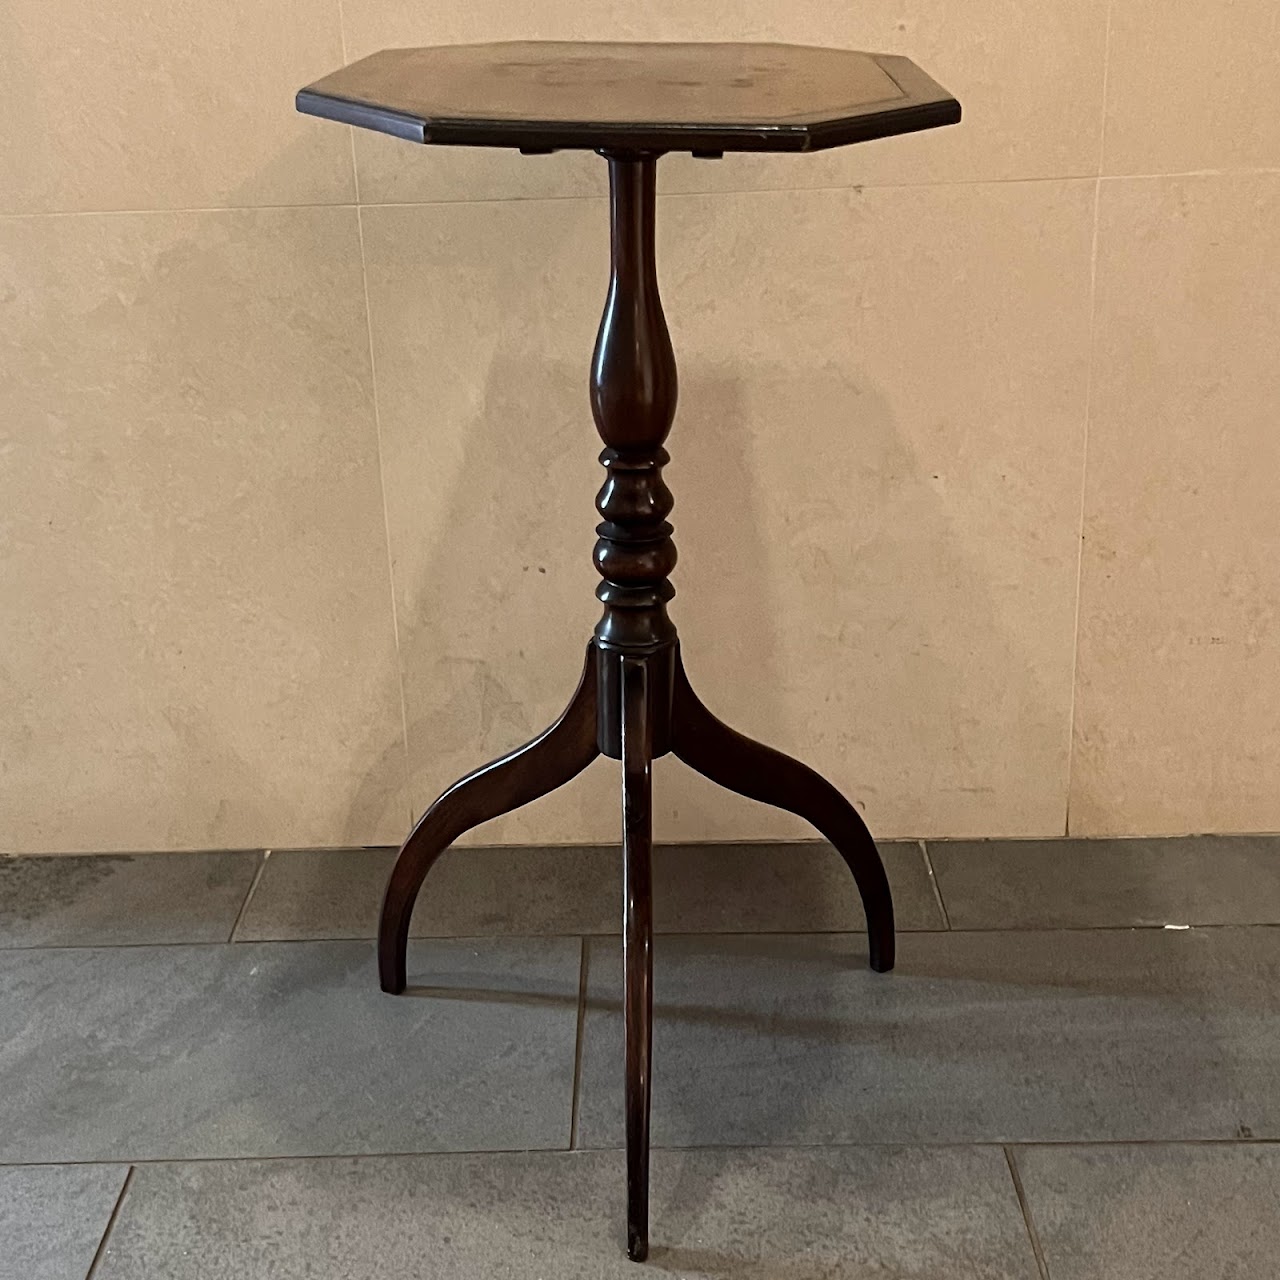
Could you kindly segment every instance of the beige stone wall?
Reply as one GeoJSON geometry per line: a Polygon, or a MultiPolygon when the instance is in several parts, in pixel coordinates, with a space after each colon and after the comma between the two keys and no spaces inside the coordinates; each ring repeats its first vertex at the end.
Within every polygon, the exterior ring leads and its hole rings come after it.
{"type": "MultiPolygon", "coordinates": [[[[584,376],[606,277],[604,166],[596,157],[434,152],[293,115],[292,91],[343,62],[385,46],[495,38],[780,38],[908,53],[963,99],[962,127],[815,156],[663,162],[660,270],[683,379],[671,470],[681,559],[676,607],[695,684],[730,722],[804,756],[859,798],[880,835],[1042,835],[1280,829],[1280,361],[1280,95],[1273,6],[1263,0],[1049,0],[961,5],[924,0],[621,6],[336,0],[96,5],[84,0],[8,0],[0,43],[0,844],[6,851],[391,843],[442,784],[542,727],[568,696],[596,612],[589,555],[598,472],[584,376]]],[[[799,835],[801,826],[702,784],[668,761],[657,769],[661,834],[689,839],[799,835]]],[[[618,827],[615,767],[603,762],[572,788],[480,833],[487,842],[612,840],[618,827]]]]}

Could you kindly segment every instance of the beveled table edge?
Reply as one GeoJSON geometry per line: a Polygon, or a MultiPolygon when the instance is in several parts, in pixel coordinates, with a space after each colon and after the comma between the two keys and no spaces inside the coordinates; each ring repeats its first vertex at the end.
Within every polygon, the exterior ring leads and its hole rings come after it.
{"type": "Polygon", "coordinates": [[[422,144],[513,148],[540,152],[569,149],[644,152],[808,152],[955,124],[961,119],[961,104],[911,60],[902,55],[870,54],[871,59],[901,88],[904,98],[869,104],[831,120],[771,124],[663,124],[651,122],[591,122],[435,117],[430,118],[316,91],[311,85],[296,93],[297,111],[422,144]]]}

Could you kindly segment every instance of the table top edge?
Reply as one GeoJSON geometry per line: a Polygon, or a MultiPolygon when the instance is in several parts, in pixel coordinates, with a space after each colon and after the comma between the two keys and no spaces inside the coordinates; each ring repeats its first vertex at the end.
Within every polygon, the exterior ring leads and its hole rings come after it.
{"type": "MultiPolygon", "coordinates": [[[[841,115],[818,120],[775,121],[766,123],[726,122],[585,121],[433,116],[411,113],[379,103],[348,98],[320,88],[324,79],[297,91],[295,105],[299,112],[427,145],[471,146],[544,152],[559,150],[605,150],[655,154],[675,151],[803,153],[950,125],[961,120],[961,103],[905,55],[865,53],[902,89],[902,96],[858,106],[841,115]]],[[[765,42],[777,48],[811,48],[776,42],[765,42]]],[[[493,46],[524,45],[530,42],[508,41],[493,46]]],[[[374,58],[398,51],[389,49],[368,56],[374,58]]]]}

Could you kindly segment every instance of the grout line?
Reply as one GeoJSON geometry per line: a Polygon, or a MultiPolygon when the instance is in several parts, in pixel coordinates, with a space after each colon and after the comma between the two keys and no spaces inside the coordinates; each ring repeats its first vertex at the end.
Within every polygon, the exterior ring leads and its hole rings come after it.
{"type": "Polygon", "coordinates": [[[1104,173],[1105,148],[1107,127],[1112,31],[1115,0],[1108,0],[1105,26],[1101,92],[1101,108],[1099,129],[1097,173],[1100,179],[1104,173]]]}
{"type": "MultiPolygon", "coordinates": [[[[930,181],[876,182],[854,181],[809,185],[715,187],[686,190],[659,187],[657,194],[659,200],[670,198],[706,198],[743,195],[769,196],[840,192],[858,194],[871,191],[1009,185],[1032,185],[1091,181],[1097,176],[1093,171],[1039,176],[981,177],[934,182],[930,181]]],[[[512,195],[458,199],[371,201],[364,204],[364,208],[404,208],[570,201],[607,202],[607,192],[583,191],[524,196],[512,195]]],[[[1216,176],[1217,171],[1195,171],[1166,174],[1132,175],[1136,177],[1170,177],[1216,176]]],[[[1280,173],[1280,168],[1265,167],[1255,170],[1223,170],[1221,176],[1235,176],[1243,172],[1262,174],[1280,173]]]]}
{"type": "MultiPolygon", "coordinates": [[[[1124,833],[1106,832],[1076,836],[1030,834],[988,836],[969,834],[924,837],[897,836],[877,838],[877,847],[915,845],[923,839],[935,844],[975,844],[992,845],[1038,843],[1061,844],[1067,841],[1119,843],[1187,841],[1208,837],[1228,841],[1264,839],[1280,839],[1280,830],[1195,830],[1124,833]]],[[[50,859],[84,857],[176,857],[215,854],[261,854],[263,845],[234,848],[168,848],[21,850],[0,851],[0,862],[24,859],[50,859]]],[[[830,848],[830,844],[820,837],[782,840],[758,838],[691,840],[661,842],[666,849],[715,849],[830,848]]],[[[514,842],[458,846],[473,852],[523,852],[562,853],[594,850],[607,857],[616,854],[617,846],[598,841],[570,841],[550,844],[514,842]]],[[[318,845],[273,846],[273,853],[313,854],[363,852],[397,852],[396,844],[365,844],[337,843],[318,845]]]]}
{"type": "Polygon", "coordinates": [[[358,211],[361,206],[360,199],[360,190],[358,166],[356,153],[355,134],[355,127],[348,126],[350,137],[350,146],[353,180],[353,185],[355,196],[355,206],[358,211]]]}
{"type": "MultiPolygon", "coordinates": [[[[360,202],[359,179],[355,145],[355,128],[347,125],[349,139],[353,181],[354,201],[358,210],[360,202]]],[[[344,66],[348,63],[349,59],[345,25],[345,16],[343,0],[336,0],[341,59],[344,66]]]]}
{"type": "Polygon", "coordinates": [[[136,1168],[131,1164],[128,1169],[119,1194],[114,1205],[86,1276],[85,1280],[93,1280],[106,1249],[108,1242],[133,1179],[136,1168]]]}
{"type": "Polygon", "coordinates": [[[327,209],[350,209],[356,207],[354,201],[304,201],[295,203],[247,205],[184,206],[169,208],[139,208],[72,210],[6,211],[0,212],[0,220],[112,217],[189,215],[196,214],[248,213],[327,209]]]}
{"type": "MultiPolygon", "coordinates": [[[[1100,175],[1094,168],[1085,171],[1043,175],[984,176],[938,181],[869,182],[864,180],[811,185],[712,187],[688,190],[658,188],[658,198],[675,197],[703,198],[730,195],[792,195],[810,192],[848,192],[933,189],[961,187],[1045,184],[1092,181],[1100,175]]],[[[371,201],[364,204],[366,208],[435,207],[470,204],[518,203],[567,200],[607,201],[607,193],[579,192],[526,196],[516,195],[454,199],[387,201],[371,201]]],[[[1177,179],[1208,177],[1280,176],[1280,166],[1265,166],[1139,172],[1102,175],[1106,181],[1177,179]]],[[[8,216],[44,216],[12,214],[8,216]]],[[[269,206],[290,208],[295,206],[269,206]]]]}
{"type": "Polygon", "coordinates": [[[1216,169],[1206,168],[1173,172],[1141,172],[1118,174],[1100,174],[1103,182],[1146,181],[1165,179],[1178,180],[1182,179],[1220,177],[1228,178],[1273,176],[1280,173],[1280,169],[1268,166],[1244,166],[1237,168],[1216,169]]]}
{"type": "Polygon", "coordinates": [[[336,0],[341,57],[344,67],[348,61],[348,53],[345,30],[345,18],[343,4],[343,0],[336,0]]]}
{"type": "MultiPolygon", "coordinates": [[[[408,711],[404,702],[404,668],[399,641],[399,620],[396,602],[396,564],[392,555],[392,518],[387,508],[387,469],[383,461],[383,419],[378,393],[378,362],[374,356],[374,312],[369,302],[369,261],[365,252],[365,217],[360,202],[360,166],[356,162],[356,130],[347,124],[347,137],[351,145],[351,181],[356,193],[356,235],[360,241],[360,282],[365,291],[365,336],[369,346],[369,388],[374,404],[374,439],[378,448],[378,492],[383,510],[383,540],[387,547],[387,589],[392,607],[392,644],[396,654],[396,687],[401,707],[401,758],[404,786],[402,799],[410,811],[408,822],[413,827],[413,806],[410,797],[410,773],[408,769],[408,711]]],[[[338,0],[338,36],[342,49],[342,63],[347,64],[347,15],[343,8],[343,0],[338,0]]]]}
{"type": "MultiPolygon", "coordinates": [[[[243,205],[178,206],[170,208],[121,208],[117,209],[0,211],[0,220],[236,213],[325,209],[380,208],[428,208],[515,203],[553,202],[579,200],[605,202],[608,196],[583,192],[532,196],[514,195],[461,200],[357,201],[307,201],[243,205]]],[[[659,190],[659,198],[678,197],[694,198],[740,195],[790,195],[818,192],[906,190],[1097,181],[1097,173],[1067,173],[1045,176],[978,177],[967,179],[887,183],[861,182],[808,186],[752,187],[729,187],[687,191],[659,190]]],[[[1114,174],[1100,175],[1103,182],[1168,179],[1261,177],[1280,175],[1280,166],[1247,166],[1236,168],[1114,174]]]]}
{"type": "MultiPolygon", "coordinates": [[[[901,934],[916,937],[945,937],[949,935],[982,935],[1138,932],[1190,932],[1280,928],[1280,920],[1239,922],[1175,922],[1158,922],[1073,925],[1052,924],[1003,926],[996,924],[956,928],[898,929],[901,934]]],[[[657,933],[655,937],[666,939],[841,938],[864,940],[866,930],[832,929],[799,929],[747,930],[737,928],[726,930],[686,930],[657,933]]],[[[228,946],[227,942],[187,941],[146,942],[0,945],[0,956],[23,952],[191,948],[228,946]]],[[[412,935],[413,942],[538,942],[588,939],[617,940],[621,934],[606,932],[585,935],[579,932],[555,934],[503,933],[478,934],[473,933],[412,935]]],[[[376,933],[253,938],[253,944],[295,946],[375,942],[376,933]]]]}
{"type": "Polygon", "coordinates": [[[1077,528],[1077,565],[1071,663],[1071,680],[1067,732],[1063,835],[1069,838],[1071,831],[1071,814],[1072,778],[1075,753],[1075,728],[1077,691],[1079,679],[1079,642],[1082,596],[1089,443],[1096,359],[1097,273],[1103,162],[1104,162],[1113,9],[1115,0],[1108,1],[1103,57],[1097,172],[1095,185],[1090,263],[1089,306],[1087,365],[1080,466],[1080,491],[1077,528]]]}
{"type": "MultiPolygon", "coordinates": [[[[931,1141],[905,1142],[900,1138],[856,1142],[840,1141],[794,1140],[776,1143],[713,1142],[692,1144],[654,1143],[653,1150],[678,1151],[759,1151],[872,1149],[941,1151],[954,1150],[1001,1150],[1009,1160],[1010,1153],[1022,1148],[1083,1149],[1159,1147],[1164,1148],[1280,1148],[1280,1137],[1243,1139],[1233,1138],[1197,1138],[1103,1139],[1076,1140],[1030,1139],[1013,1142],[997,1140],[931,1141]]],[[[587,1151],[620,1151],[622,1146],[606,1144],[580,1148],[575,1153],[563,1147],[461,1148],[454,1150],[402,1150],[325,1153],[306,1153],[140,1158],[132,1160],[126,1186],[138,1168],[191,1165],[406,1159],[446,1159],[470,1156],[532,1155],[567,1156],[587,1151]]],[[[42,1159],[27,1161],[0,1161],[0,1170],[44,1167],[54,1163],[61,1167],[98,1167],[120,1165],[118,1160],[57,1160],[42,1159]]],[[[115,1211],[123,1200],[123,1188],[115,1211]]]]}
{"type": "Polygon", "coordinates": [[[941,914],[946,931],[951,931],[952,927],[948,912],[942,896],[925,840],[919,840],[918,842],[924,861],[926,872],[933,890],[935,900],[941,914]]]}
{"type": "Polygon", "coordinates": [[[384,533],[395,659],[395,675],[399,698],[402,739],[403,800],[410,808],[410,823],[413,823],[410,789],[409,747],[404,672],[401,649],[389,512],[387,503],[383,440],[380,418],[380,403],[373,333],[362,208],[357,204],[356,215],[366,318],[366,324],[381,504],[384,518],[384,533]]]}
{"type": "Polygon", "coordinates": [[[1077,560],[1071,662],[1071,689],[1069,702],[1064,801],[1063,838],[1071,838],[1070,816],[1073,766],[1075,753],[1075,729],[1077,694],[1079,679],[1079,640],[1082,596],[1090,423],[1092,409],[1096,347],[1097,293],[1097,267],[1100,215],[1101,178],[1095,182],[1092,237],[1090,256],[1089,316],[1087,347],[1088,356],[1081,445],[1080,480],[1077,526],[1077,560]]]}
{"type": "MultiPolygon", "coordinates": [[[[391,538],[389,513],[387,504],[384,456],[368,276],[366,252],[354,127],[348,126],[362,282],[366,319],[366,329],[378,468],[380,499],[384,520],[384,541],[386,550],[388,583],[395,658],[395,678],[399,697],[402,743],[403,800],[410,808],[409,823],[413,824],[412,806],[409,797],[410,774],[408,752],[407,714],[391,538]]],[[[345,66],[348,57],[343,0],[336,0],[338,13],[342,60],[345,66]]]]}
{"type": "MultiPolygon", "coordinates": [[[[776,1143],[708,1142],[687,1144],[658,1142],[650,1144],[653,1151],[780,1151],[843,1150],[992,1151],[1008,1152],[1031,1148],[1076,1150],[1156,1147],[1165,1148],[1280,1148],[1280,1137],[1261,1139],[1239,1139],[1233,1138],[1189,1139],[1181,1138],[1056,1140],[1028,1139],[1011,1142],[995,1139],[973,1139],[949,1141],[905,1141],[900,1138],[860,1141],[788,1140],[776,1143]]],[[[621,1142],[614,1144],[602,1144],[581,1148],[582,1152],[623,1151],[621,1142]]],[[[172,1161],[167,1163],[206,1163],[239,1159],[235,1157],[217,1157],[212,1160],[172,1161]]],[[[540,1148],[531,1154],[571,1154],[560,1148],[540,1148]]],[[[422,1155],[489,1154],[487,1150],[478,1153],[426,1152],[422,1155]]],[[[336,1159],[364,1158],[347,1155],[309,1158],[336,1159]]],[[[256,1159],[286,1159],[298,1157],[252,1157],[256,1159]]],[[[400,1153],[372,1158],[396,1158],[400,1153]]]]}
{"type": "Polygon", "coordinates": [[[570,1150],[577,1149],[578,1138],[581,1074],[582,1069],[589,958],[589,938],[583,935],[581,943],[580,974],[577,1015],[569,1145],[570,1150]]]}
{"type": "Polygon", "coordinates": [[[239,855],[260,855],[263,851],[263,845],[235,848],[166,848],[154,849],[70,849],[0,852],[0,862],[19,860],[43,860],[85,858],[159,858],[232,854],[239,855]]]}
{"type": "Polygon", "coordinates": [[[252,900],[265,870],[267,862],[271,854],[271,849],[265,849],[263,853],[244,899],[237,914],[227,939],[228,944],[236,942],[236,935],[252,900]]]}
{"type": "Polygon", "coordinates": [[[1004,1145],[1003,1150],[1038,1269],[1041,1280],[1050,1280],[1048,1267],[1029,1206],[1014,1154],[1009,1145],[1004,1145]]]}

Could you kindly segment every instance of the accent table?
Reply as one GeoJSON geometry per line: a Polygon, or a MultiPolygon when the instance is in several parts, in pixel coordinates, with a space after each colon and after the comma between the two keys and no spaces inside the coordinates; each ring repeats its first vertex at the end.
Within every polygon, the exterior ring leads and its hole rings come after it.
{"type": "Polygon", "coordinates": [[[569,781],[601,754],[621,761],[628,1254],[638,1262],[647,1256],[650,1077],[652,1008],[651,761],[669,752],[720,786],[806,818],[839,852],[854,877],[866,913],[870,967],[883,973],[894,966],[894,907],[875,843],[856,810],[832,785],[808,767],[725,726],[699,701],[686,675],[676,631],[667,611],[676,552],[668,520],[674,500],[661,475],[677,397],[676,366],[658,291],[654,246],[656,161],[670,150],[716,159],[726,151],[805,152],[951,124],[961,117],[957,101],[905,57],[778,44],[690,44],[522,42],[385,50],[351,65],[298,92],[297,110],[421,143],[516,148],[528,155],[569,148],[595,150],[609,162],[612,273],[590,369],[589,394],[607,475],[595,503],[601,517],[594,551],[603,615],[589,643],[580,684],[560,718],[537,739],[457,781],[428,808],[402,846],[387,884],[377,943],[382,990],[404,992],[409,921],[418,892],[435,860],[466,830],[530,802],[569,781]]]}

